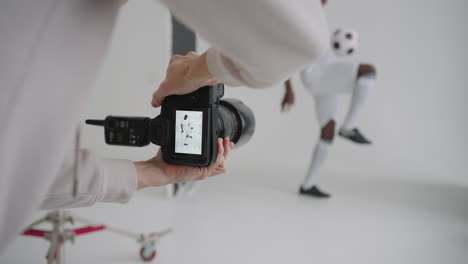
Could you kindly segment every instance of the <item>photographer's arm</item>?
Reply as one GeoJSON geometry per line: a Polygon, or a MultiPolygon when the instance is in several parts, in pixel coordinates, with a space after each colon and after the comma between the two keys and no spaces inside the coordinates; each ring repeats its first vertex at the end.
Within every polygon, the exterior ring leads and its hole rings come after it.
{"type": "MultiPolygon", "coordinates": [[[[159,106],[163,98],[170,94],[177,94],[188,93],[215,80],[222,82],[230,86],[268,87],[285,79],[321,55],[328,46],[328,31],[320,0],[299,0],[295,1],[267,0],[259,0],[255,1],[247,0],[195,0],[191,1],[179,0],[163,0],[174,15],[213,45],[208,51],[194,61],[200,67],[194,67],[200,74],[198,80],[192,83],[188,82],[180,86],[174,84],[179,76],[169,74],[153,97],[153,106],[159,106]]],[[[186,71],[180,71],[184,77],[188,75],[188,67],[183,65],[186,71]]]]}
{"type": "Polygon", "coordinates": [[[98,201],[109,202],[127,202],[131,197],[135,191],[137,186],[137,179],[135,167],[131,161],[114,159],[104,159],[97,156],[88,150],[83,149],[79,151],[79,165],[77,178],[78,180],[77,192],[75,196],[73,194],[73,180],[75,156],[74,151],[70,151],[64,160],[51,188],[50,188],[41,205],[41,209],[48,209],[78,207],[89,206],[98,201]]]}
{"type": "Polygon", "coordinates": [[[199,180],[226,172],[226,160],[233,143],[226,139],[219,139],[218,146],[218,155],[215,163],[208,167],[195,167],[174,165],[170,165],[163,161],[160,150],[155,157],[147,161],[137,162],[132,162],[127,160],[111,159],[102,159],[87,150],[81,150],[80,154],[78,174],[78,186],[76,196],[73,195],[73,185],[74,153],[72,152],[67,156],[63,162],[57,177],[41,205],[41,209],[48,209],[78,207],[89,206],[99,201],[106,202],[125,203],[130,199],[136,190],[150,186],[160,186],[173,183],[199,180]]]}

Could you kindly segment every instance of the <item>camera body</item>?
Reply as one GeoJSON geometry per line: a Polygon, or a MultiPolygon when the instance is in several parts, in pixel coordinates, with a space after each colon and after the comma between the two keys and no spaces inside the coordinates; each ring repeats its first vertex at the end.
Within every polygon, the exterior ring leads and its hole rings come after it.
{"type": "Polygon", "coordinates": [[[160,115],[153,119],[146,117],[109,116],[104,120],[86,120],[86,124],[104,126],[105,138],[106,143],[110,145],[131,146],[141,147],[151,143],[161,146],[164,161],[173,164],[200,166],[208,166],[215,161],[217,154],[217,138],[222,137],[228,137],[238,146],[242,145],[249,141],[253,134],[255,126],[255,119],[252,111],[240,101],[235,99],[220,100],[224,94],[224,84],[219,84],[212,86],[205,86],[189,94],[181,95],[172,95],[165,98],[162,104],[160,115]]]}
{"type": "Polygon", "coordinates": [[[150,121],[150,131],[154,132],[149,135],[151,142],[160,146],[163,153],[164,160],[169,163],[190,165],[207,166],[213,162],[217,155],[217,138],[222,135],[217,134],[217,128],[218,110],[220,106],[220,100],[224,94],[224,87],[222,83],[214,86],[205,86],[192,93],[184,95],[174,95],[166,97],[162,104],[160,116],[150,121]]]}

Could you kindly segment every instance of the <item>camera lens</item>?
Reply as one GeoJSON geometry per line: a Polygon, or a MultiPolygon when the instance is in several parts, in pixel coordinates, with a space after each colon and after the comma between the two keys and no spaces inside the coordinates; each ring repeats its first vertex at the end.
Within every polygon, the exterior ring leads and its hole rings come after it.
{"type": "Polygon", "coordinates": [[[252,138],[255,128],[255,119],[252,110],[245,105],[239,100],[230,98],[220,100],[220,106],[218,110],[218,137],[229,137],[231,141],[235,143],[237,147],[241,146],[248,142],[252,138]]]}

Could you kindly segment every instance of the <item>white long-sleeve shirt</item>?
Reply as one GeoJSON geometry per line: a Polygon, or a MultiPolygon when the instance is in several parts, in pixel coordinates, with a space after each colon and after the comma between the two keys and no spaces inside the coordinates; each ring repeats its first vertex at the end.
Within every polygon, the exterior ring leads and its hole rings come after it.
{"type": "MultiPolygon", "coordinates": [[[[80,153],[78,195],[72,196],[72,169],[75,158],[71,147],[79,116],[88,97],[105,53],[118,9],[117,1],[67,0],[0,0],[0,254],[14,237],[18,235],[33,212],[39,207],[46,208],[89,206],[97,201],[124,202],[130,199],[136,188],[136,172],[132,162],[125,160],[102,159],[83,149],[80,153]]],[[[280,81],[318,57],[328,44],[327,31],[319,0],[164,0],[166,4],[177,17],[192,27],[214,45],[208,52],[208,67],[215,78],[230,85],[242,85],[254,87],[265,87],[280,81]]]]}
{"type": "Polygon", "coordinates": [[[286,79],[320,56],[329,46],[328,29],[320,0],[198,0],[194,1],[182,0],[162,0],[177,18],[193,29],[214,46],[208,50],[207,56],[208,66],[215,79],[220,80],[230,86],[268,87],[286,79]]]}

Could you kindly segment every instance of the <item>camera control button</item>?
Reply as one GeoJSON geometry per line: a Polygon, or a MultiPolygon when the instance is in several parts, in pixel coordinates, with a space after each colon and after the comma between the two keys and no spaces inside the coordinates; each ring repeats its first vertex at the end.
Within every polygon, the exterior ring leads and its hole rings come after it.
{"type": "Polygon", "coordinates": [[[164,135],[164,131],[162,127],[156,127],[155,132],[156,137],[163,137],[164,135]]]}
{"type": "Polygon", "coordinates": [[[108,120],[107,124],[106,124],[109,129],[114,129],[116,127],[116,123],[113,119],[109,119],[111,120],[108,120]]]}
{"type": "Polygon", "coordinates": [[[192,94],[194,95],[191,95],[189,99],[191,104],[193,104],[197,103],[198,99],[198,96],[196,94],[192,94]]]}

